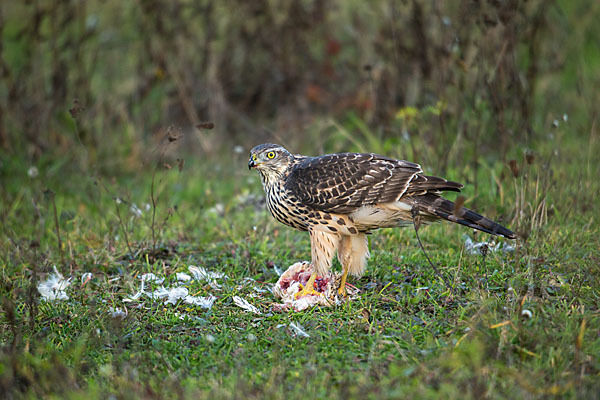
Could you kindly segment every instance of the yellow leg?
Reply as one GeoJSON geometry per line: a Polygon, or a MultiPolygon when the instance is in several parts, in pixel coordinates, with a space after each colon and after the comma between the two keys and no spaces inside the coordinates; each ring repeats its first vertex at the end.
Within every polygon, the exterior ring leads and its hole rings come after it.
{"type": "Polygon", "coordinates": [[[317,275],[316,271],[313,271],[313,272],[310,277],[306,284],[302,289],[301,291],[294,295],[296,299],[308,295],[314,295],[321,296],[322,294],[314,289],[314,285],[317,275]]]}
{"type": "Polygon", "coordinates": [[[341,295],[345,297],[347,295],[346,290],[346,286],[345,288],[347,276],[349,271],[349,268],[346,268],[344,267],[343,275],[342,276],[339,289],[338,290],[339,295],[341,295]]]}

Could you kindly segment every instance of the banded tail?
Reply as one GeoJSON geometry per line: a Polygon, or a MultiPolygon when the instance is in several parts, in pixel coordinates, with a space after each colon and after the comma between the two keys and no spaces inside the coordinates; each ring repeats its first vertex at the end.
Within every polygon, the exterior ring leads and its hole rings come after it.
{"type": "Polygon", "coordinates": [[[516,233],[495,222],[469,209],[462,207],[455,213],[455,203],[436,194],[430,193],[421,196],[415,197],[416,202],[421,212],[427,214],[431,215],[475,229],[491,234],[505,237],[511,239],[516,239],[516,233]]]}

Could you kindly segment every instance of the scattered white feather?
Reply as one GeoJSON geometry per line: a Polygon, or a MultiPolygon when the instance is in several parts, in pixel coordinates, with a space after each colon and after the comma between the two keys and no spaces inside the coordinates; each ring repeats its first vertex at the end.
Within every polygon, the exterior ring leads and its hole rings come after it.
{"type": "Polygon", "coordinates": [[[46,281],[39,283],[37,288],[43,300],[49,301],[58,300],[68,300],[69,298],[65,291],[65,290],[70,284],[71,278],[65,280],[64,278],[57,269],[54,265],[54,273],[49,275],[46,281]]]}
{"type": "Polygon", "coordinates": [[[250,277],[244,277],[242,280],[242,285],[240,286],[247,285],[253,285],[256,281],[256,280],[250,277]]]}
{"type": "Polygon", "coordinates": [[[204,281],[208,282],[211,287],[217,290],[221,289],[221,285],[215,280],[220,279],[227,279],[227,276],[225,274],[217,272],[209,271],[202,267],[192,265],[187,268],[192,275],[192,277],[196,280],[204,281]]]}
{"type": "Polygon", "coordinates": [[[285,327],[289,329],[292,337],[304,337],[309,338],[310,336],[304,329],[300,324],[291,323],[289,324],[278,324],[276,327],[277,329],[285,327]]]}
{"type": "Polygon", "coordinates": [[[194,296],[189,296],[189,295],[184,299],[185,303],[196,306],[202,307],[207,309],[211,309],[216,299],[216,297],[212,295],[210,295],[206,297],[194,296]]]}
{"type": "Polygon", "coordinates": [[[228,278],[225,274],[217,272],[209,271],[202,267],[194,266],[193,265],[188,267],[188,269],[195,279],[200,280],[206,280],[215,279],[228,278]]]}
{"type": "Polygon", "coordinates": [[[38,169],[34,166],[33,166],[29,168],[27,173],[30,178],[36,178],[39,174],[39,173],[38,169]]]}
{"type": "Polygon", "coordinates": [[[298,324],[292,323],[290,323],[289,326],[294,336],[297,336],[309,338],[311,336],[307,333],[306,333],[302,326],[298,324]]]}
{"type": "Polygon", "coordinates": [[[154,298],[166,298],[165,303],[174,305],[180,300],[185,299],[188,295],[188,289],[184,287],[179,287],[167,289],[162,286],[160,289],[154,292],[148,293],[149,297],[154,298]]]}
{"type": "Polygon", "coordinates": [[[188,304],[205,308],[210,309],[217,298],[211,295],[207,297],[191,296],[188,289],[184,287],[166,288],[162,286],[152,291],[145,291],[144,280],[142,280],[141,287],[139,291],[132,296],[128,297],[123,300],[125,302],[133,302],[138,300],[143,295],[153,299],[165,299],[165,303],[174,305],[181,300],[188,304]]]}
{"type": "Polygon", "coordinates": [[[206,212],[218,215],[223,215],[224,211],[224,205],[221,203],[216,203],[214,207],[209,208],[206,212]]]}
{"type": "Polygon", "coordinates": [[[191,280],[191,276],[185,273],[181,273],[179,272],[175,274],[178,281],[182,282],[186,282],[191,280]]]}
{"type": "Polygon", "coordinates": [[[179,319],[183,321],[197,321],[204,322],[206,321],[202,318],[184,313],[174,312],[174,315],[179,319]]]}
{"type": "Polygon", "coordinates": [[[142,280],[140,290],[137,292],[132,296],[126,298],[125,297],[123,301],[126,302],[131,302],[136,301],[145,293],[144,290],[144,280],[142,280]]]}
{"type": "Polygon", "coordinates": [[[262,288],[254,285],[253,290],[256,292],[261,294],[271,292],[271,290],[262,288]]]}
{"type": "Polygon", "coordinates": [[[233,299],[234,303],[239,307],[245,310],[256,314],[261,315],[262,313],[258,308],[251,304],[246,300],[238,296],[234,296],[233,299]]]}
{"type": "Polygon", "coordinates": [[[501,242],[496,243],[483,241],[481,242],[474,242],[469,236],[465,235],[465,248],[468,253],[474,255],[482,255],[488,252],[493,253],[500,252],[506,253],[510,252],[514,252],[515,248],[511,245],[507,243],[501,242]]]}
{"type": "Polygon", "coordinates": [[[205,340],[210,343],[213,343],[217,340],[216,339],[213,335],[209,334],[206,334],[205,336],[205,340]]]}
{"type": "Polygon", "coordinates": [[[504,253],[513,252],[515,251],[515,247],[514,246],[509,244],[505,242],[504,241],[502,248],[502,250],[504,253]]]}
{"type": "Polygon", "coordinates": [[[130,211],[137,217],[141,217],[143,214],[142,210],[135,204],[132,204],[130,207],[130,211]]]}
{"type": "Polygon", "coordinates": [[[145,273],[147,274],[143,274],[141,277],[142,282],[151,282],[157,284],[161,284],[164,282],[164,278],[160,278],[158,277],[153,273],[145,273]]]}
{"type": "Polygon", "coordinates": [[[109,312],[112,318],[124,320],[127,316],[127,310],[126,306],[122,311],[120,308],[114,308],[112,306],[109,310],[109,312]]]}

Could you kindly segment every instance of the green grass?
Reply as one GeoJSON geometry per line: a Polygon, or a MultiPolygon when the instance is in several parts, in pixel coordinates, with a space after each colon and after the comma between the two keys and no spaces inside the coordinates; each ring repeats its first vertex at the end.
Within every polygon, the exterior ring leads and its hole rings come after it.
{"type": "MultiPolygon", "coordinates": [[[[381,230],[370,237],[372,255],[366,276],[350,281],[362,290],[358,299],[335,308],[316,308],[303,312],[273,312],[274,297],[265,290],[278,279],[273,264],[283,269],[310,256],[308,236],[277,224],[264,209],[259,179],[245,168],[247,154],[224,154],[206,161],[188,157],[184,170],[159,170],[156,175],[158,255],[148,250],[152,243],[150,196],[152,168],[132,172],[117,164],[105,173],[81,172],[76,155],[61,161],[52,155],[36,164],[40,175],[31,179],[21,157],[7,155],[1,163],[2,193],[0,257],[2,289],[0,389],[10,397],[127,398],[167,397],[206,398],[301,398],[313,397],[422,398],[545,398],[549,397],[594,398],[600,391],[600,350],[598,206],[600,166],[598,138],[569,134],[567,129],[555,139],[536,145],[533,165],[520,164],[520,176],[514,179],[507,165],[482,158],[476,171],[465,164],[452,166],[445,176],[462,181],[478,182],[476,194],[472,183],[465,188],[467,204],[493,217],[503,217],[506,224],[526,235],[512,254],[469,255],[464,251],[464,235],[473,233],[459,225],[439,224],[422,228],[419,232],[428,254],[456,290],[451,294],[429,265],[411,229],[381,230]],[[219,291],[199,280],[189,284],[189,294],[218,297],[211,310],[143,298],[141,302],[123,303],[140,288],[140,274],[152,272],[174,282],[176,272],[186,272],[190,264],[227,274],[219,291]],[[72,279],[67,301],[45,302],[35,288],[55,266],[72,279]],[[238,294],[262,310],[259,316],[240,309],[231,299],[238,294]],[[127,307],[126,319],[111,318],[110,309],[127,307]],[[311,337],[294,336],[289,323],[300,325],[311,337]],[[134,253],[143,255],[132,261],[124,240],[125,229],[134,253]],[[52,202],[56,205],[62,248],[60,252],[52,202]],[[87,271],[94,276],[83,288],[80,278],[87,271]],[[129,208],[134,202],[144,213],[138,218],[129,208]],[[547,213],[534,211],[545,198],[547,213]]],[[[522,150],[515,149],[516,158],[522,159],[522,150]]],[[[478,241],[490,237],[478,233],[478,241]]]]}

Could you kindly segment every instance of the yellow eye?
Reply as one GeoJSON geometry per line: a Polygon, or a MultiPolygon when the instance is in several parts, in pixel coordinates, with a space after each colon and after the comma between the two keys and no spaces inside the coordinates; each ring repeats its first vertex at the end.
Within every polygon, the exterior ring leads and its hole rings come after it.
{"type": "Polygon", "coordinates": [[[271,151],[267,153],[267,158],[269,159],[273,159],[275,156],[275,152],[271,151]]]}

